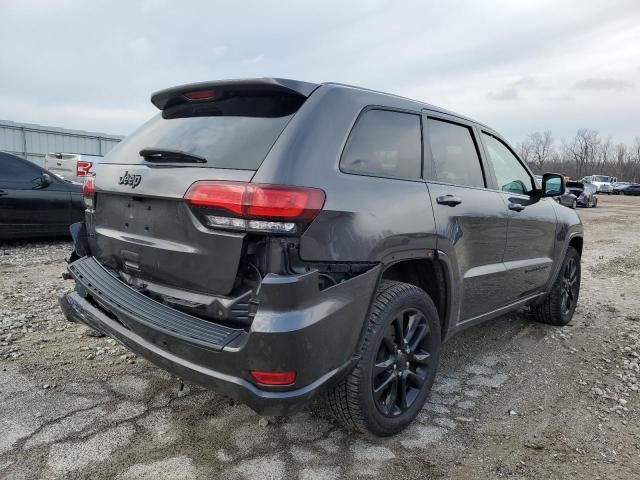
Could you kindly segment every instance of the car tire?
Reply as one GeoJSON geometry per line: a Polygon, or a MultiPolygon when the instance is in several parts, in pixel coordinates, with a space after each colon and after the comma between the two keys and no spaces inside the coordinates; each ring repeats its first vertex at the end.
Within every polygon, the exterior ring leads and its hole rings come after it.
{"type": "Polygon", "coordinates": [[[581,269],[579,252],[573,247],[569,246],[563,262],[549,294],[542,302],[532,305],[531,310],[535,318],[539,322],[559,326],[567,325],[572,319],[578,301],[580,288],[581,269]]]}
{"type": "Polygon", "coordinates": [[[382,281],[379,287],[367,321],[359,350],[360,359],[350,374],[328,392],[328,403],[336,419],[347,428],[378,436],[389,436],[398,433],[410,424],[421,410],[431,389],[435,377],[441,350],[441,326],[437,310],[431,298],[421,289],[413,285],[395,281],[382,281]]]}

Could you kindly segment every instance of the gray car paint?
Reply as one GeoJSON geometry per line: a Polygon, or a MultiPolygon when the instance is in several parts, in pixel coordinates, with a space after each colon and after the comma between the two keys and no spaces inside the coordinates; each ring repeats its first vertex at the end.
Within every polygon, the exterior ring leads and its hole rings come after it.
{"type": "MultiPolygon", "coordinates": [[[[304,95],[309,95],[255,172],[188,166],[150,166],[136,160],[108,158],[97,167],[98,215],[86,214],[92,252],[106,265],[124,250],[131,253],[133,265],[146,256],[141,265],[154,278],[178,285],[189,272],[209,271],[208,284],[197,279],[189,288],[229,294],[229,278],[237,262],[244,235],[207,230],[185,212],[180,216],[182,195],[196,180],[233,180],[323,188],[327,198],[323,210],[298,240],[301,261],[379,265],[379,273],[396,262],[408,259],[429,259],[441,263],[445,272],[447,299],[444,338],[466,327],[543,297],[548,291],[571,239],[583,233],[578,215],[567,209],[559,209],[551,199],[509,194],[497,190],[495,179],[485,157],[480,130],[501,138],[497,133],[481,124],[430,105],[387,94],[336,84],[304,85],[304,95]],[[428,115],[443,116],[472,127],[488,182],[486,188],[472,188],[424,179],[404,179],[350,174],[339,171],[340,158],[350,132],[362,110],[373,106],[428,115]],[[100,217],[100,201],[118,197],[136,200],[147,207],[155,198],[162,197],[163,218],[172,213],[180,217],[147,226],[144,221],[128,229],[125,214],[100,217]],[[449,193],[461,197],[462,204],[452,207],[438,205],[433,199],[449,193]],[[117,180],[127,173],[143,178],[134,190],[117,180]],[[199,261],[180,267],[181,257],[187,259],[190,248],[203,254],[199,261]],[[511,211],[507,205],[516,202],[525,207],[521,212],[511,211]],[[177,257],[167,263],[167,250],[177,257]]],[[[313,366],[307,373],[317,379],[338,366],[339,361],[326,361],[327,355],[343,361],[357,351],[353,340],[359,336],[367,314],[360,299],[357,318],[342,316],[352,334],[347,343],[331,341],[323,347],[289,356],[286,352],[289,344],[276,334],[282,322],[287,322],[294,305],[272,310],[264,327],[270,340],[259,344],[281,368],[313,356],[313,366]]],[[[336,339],[330,312],[318,311],[318,333],[336,339]]],[[[235,356],[231,362],[238,376],[251,366],[252,357],[235,356]]],[[[342,284],[329,288],[344,301],[349,301],[350,291],[342,284]]],[[[375,291],[376,280],[367,286],[367,304],[375,291]]],[[[279,295],[287,296],[287,289],[281,289],[279,295]]]]}

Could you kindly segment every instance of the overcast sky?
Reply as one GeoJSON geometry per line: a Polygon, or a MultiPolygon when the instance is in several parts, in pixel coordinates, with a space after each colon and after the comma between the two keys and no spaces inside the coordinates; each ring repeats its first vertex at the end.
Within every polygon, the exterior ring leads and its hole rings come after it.
{"type": "Polygon", "coordinates": [[[617,141],[631,142],[640,132],[640,0],[518,1],[334,1],[226,2],[211,0],[196,1],[0,0],[0,119],[126,135],[155,113],[149,101],[150,92],[174,85],[214,79],[272,76],[319,82],[334,81],[367,87],[422,100],[469,116],[492,126],[515,143],[532,131],[551,129],[557,139],[571,136],[580,127],[594,128],[617,141]]]}

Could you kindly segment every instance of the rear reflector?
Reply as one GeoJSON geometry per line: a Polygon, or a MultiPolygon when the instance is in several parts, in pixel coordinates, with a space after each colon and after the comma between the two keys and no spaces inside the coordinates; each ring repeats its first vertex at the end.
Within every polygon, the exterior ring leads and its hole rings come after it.
{"type": "Polygon", "coordinates": [[[241,230],[260,230],[278,233],[295,233],[299,223],[308,223],[316,217],[324,205],[325,195],[323,191],[317,188],[239,182],[201,181],[193,184],[183,197],[190,205],[207,209],[204,219],[208,226],[241,230]]]}
{"type": "Polygon", "coordinates": [[[258,383],[262,385],[277,386],[282,386],[291,385],[295,382],[296,376],[296,371],[280,372],[258,371],[250,371],[251,375],[258,383]]]}

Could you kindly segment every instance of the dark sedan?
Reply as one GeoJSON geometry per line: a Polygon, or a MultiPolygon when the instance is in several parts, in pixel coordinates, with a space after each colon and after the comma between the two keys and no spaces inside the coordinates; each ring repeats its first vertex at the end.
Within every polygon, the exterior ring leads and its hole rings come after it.
{"type": "Polygon", "coordinates": [[[84,218],[84,206],[82,198],[82,185],[64,180],[31,162],[7,153],[0,152],[0,240],[37,237],[48,237],[69,235],[69,226],[73,223],[80,221],[84,218]]]}
{"type": "Polygon", "coordinates": [[[640,184],[629,184],[619,189],[619,194],[624,195],[631,195],[636,196],[640,195],[640,184]]]}
{"type": "Polygon", "coordinates": [[[573,209],[577,208],[577,196],[567,191],[565,193],[559,196],[553,198],[560,204],[573,209]]]}
{"type": "Polygon", "coordinates": [[[597,206],[596,186],[587,182],[566,181],[566,193],[575,195],[577,199],[577,205],[585,207],[594,208],[597,206]]]}

